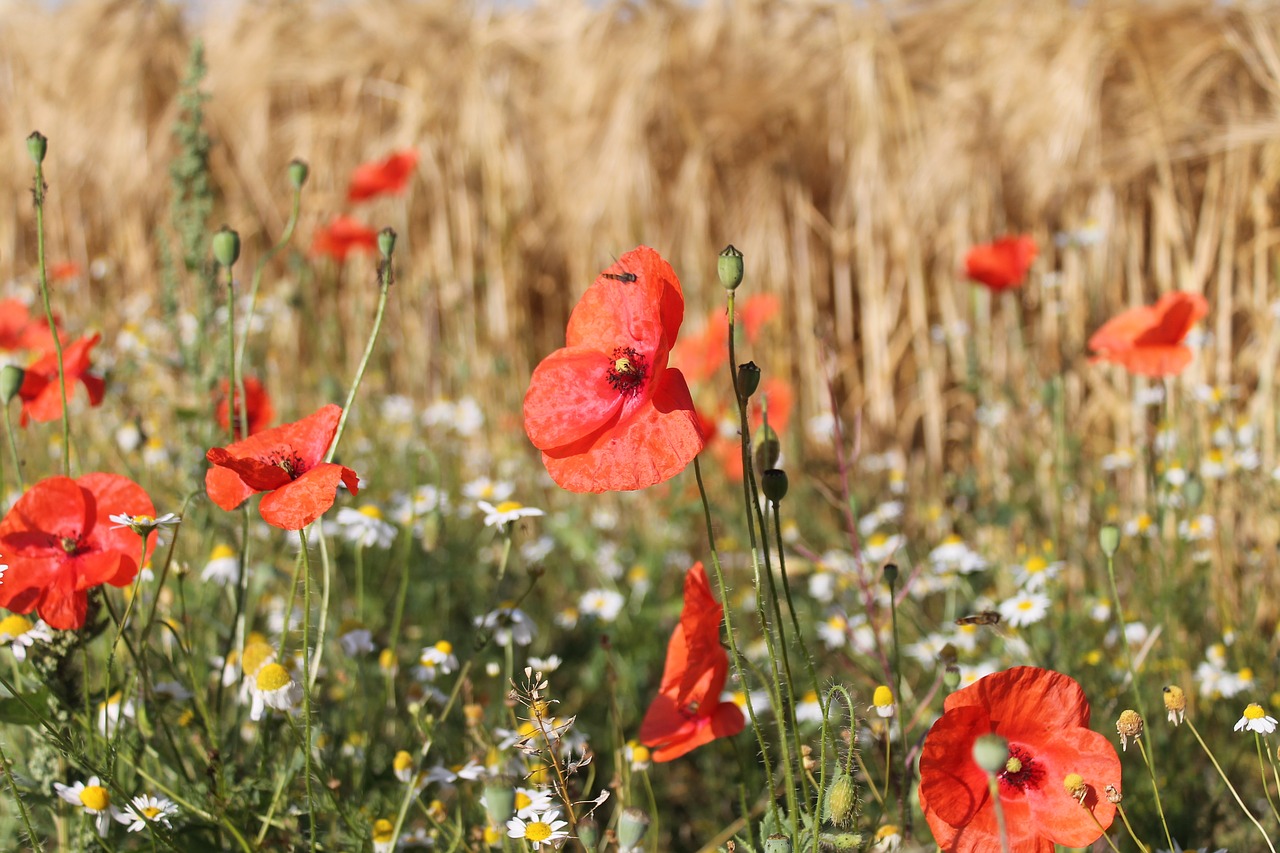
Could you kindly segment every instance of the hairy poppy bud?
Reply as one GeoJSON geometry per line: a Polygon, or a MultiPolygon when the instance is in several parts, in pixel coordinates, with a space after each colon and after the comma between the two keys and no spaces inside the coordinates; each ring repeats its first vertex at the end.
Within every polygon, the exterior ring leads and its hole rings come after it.
{"type": "Polygon", "coordinates": [[[718,276],[723,287],[729,291],[734,291],[740,284],[744,276],[744,267],[743,254],[732,245],[728,245],[720,254],[718,260],[718,276]]]}
{"type": "Polygon", "coordinates": [[[856,820],[860,804],[858,790],[852,775],[838,769],[827,790],[824,802],[824,819],[841,828],[850,828],[856,820]]]}
{"type": "Polygon", "coordinates": [[[377,243],[380,254],[384,259],[389,260],[394,252],[397,237],[397,233],[391,227],[387,227],[378,232],[377,243]]]}
{"type": "Polygon", "coordinates": [[[864,837],[860,832],[841,832],[839,833],[821,833],[819,840],[824,845],[823,849],[829,849],[841,853],[861,850],[863,845],[864,837]]]}
{"type": "Polygon", "coordinates": [[[745,402],[754,394],[760,384],[761,370],[752,360],[751,361],[738,366],[737,375],[737,388],[740,399],[745,402]]]}
{"type": "Polygon", "coordinates": [[[288,166],[288,175],[291,185],[296,189],[301,189],[305,184],[309,176],[309,166],[305,160],[295,158],[291,160],[288,166]]]}
{"type": "Polygon", "coordinates": [[[762,490],[769,501],[773,503],[780,503],[787,493],[788,489],[788,479],[784,470],[773,468],[763,471],[761,482],[762,490]]]}
{"type": "Polygon", "coordinates": [[[7,404],[16,396],[24,381],[26,371],[14,365],[6,365],[0,371],[0,398],[7,404]]]}
{"type": "Polygon", "coordinates": [[[38,165],[41,165],[46,155],[48,142],[46,137],[42,135],[39,131],[33,131],[26,140],[29,153],[34,162],[38,165]]]}
{"type": "Polygon", "coordinates": [[[224,225],[214,236],[212,240],[212,249],[215,260],[221,267],[228,268],[234,266],[240,256],[240,239],[237,232],[224,225]]]}

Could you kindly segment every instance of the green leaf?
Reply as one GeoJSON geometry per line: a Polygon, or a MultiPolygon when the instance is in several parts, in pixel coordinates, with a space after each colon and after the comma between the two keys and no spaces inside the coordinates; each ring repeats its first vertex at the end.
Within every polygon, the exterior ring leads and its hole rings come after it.
{"type": "Polygon", "coordinates": [[[49,697],[48,689],[43,688],[34,692],[7,697],[0,700],[0,723],[23,726],[34,726],[39,724],[40,716],[47,710],[49,697]]]}

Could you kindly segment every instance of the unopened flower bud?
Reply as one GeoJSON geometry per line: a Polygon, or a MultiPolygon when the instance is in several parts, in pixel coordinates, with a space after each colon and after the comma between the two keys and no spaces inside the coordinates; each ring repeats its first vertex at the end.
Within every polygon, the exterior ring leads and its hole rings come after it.
{"type": "Polygon", "coordinates": [[[863,834],[858,832],[838,832],[836,833],[821,833],[820,840],[823,850],[828,849],[840,853],[851,853],[862,849],[864,840],[863,834]]]}
{"type": "Polygon", "coordinates": [[[17,395],[24,381],[25,370],[15,365],[7,365],[0,369],[0,399],[7,404],[17,395]]]}
{"type": "Polygon", "coordinates": [[[26,140],[29,153],[33,161],[38,165],[42,164],[47,152],[48,143],[47,138],[38,131],[33,131],[26,140]]]}
{"type": "Polygon", "coordinates": [[[483,798],[486,814],[491,824],[501,827],[515,812],[515,790],[514,785],[510,779],[499,776],[485,781],[483,798]]]}
{"type": "Polygon", "coordinates": [[[790,853],[793,849],[791,839],[786,835],[775,833],[766,838],[764,845],[764,849],[765,853],[790,853]]]}
{"type": "Polygon", "coordinates": [[[307,181],[309,176],[309,166],[306,161],[296,158],[291,160],[288,166],[288,177],[291,185],[296,189],[301,189],[307,181]]]}
{"type": "Polygon", "coordinates": [[[599,826],[594,819],[588,817],[579,821],[576,825],[578,839],[582,846],[588,851],[592,851],[596,850],[599,844],[600,836],[599,826]]]}
{"type": "Polygon", "coordinates": [[[945,669],[943,678],[944,684],[949,691],[955,691],[959,686],[961,678],[961,674],[958,665],[954,664],[948,664],[945,669]]]}
{"type": "Polygon", "coordinates": [[[900,574],[898,566],[894,563],[890,562],[885,564],[882,571],[885,582],[892,588],[896,585],[900,574]]]}
{"type": "Polygon", "coordinates": [[[761,370],[753,361],[738,365],[737,374],[737,390],[740,399],[745,402],[755,393],[760,384],[761,370]]]}
{"type": "Polygon", "coordinates": [[[646,832],[651,820],[647,813],[637,807],[629,807],[624,809],[620,817],[617,829],[618,848],[623,851],[631,851],[637,849],[646,832]]]}
{"type": "Polygon", "coordinates": [[[857,786],[852,776],[842,770],[838,770],[828,787],[824,802],[824,819],[840,828],[852,827],[857,817],[860,804],[857,786]]]}
{"type": "Polygon", "coordinates": [[[1114,525],[1104,525],[1099,532],[1099,543],[1105,555],[1112,558],[1118,550],[1120,538],[1120,529],[1114,525]]]}
{"type": "Polygon", "coordinates": [[[214,258],[219,265],[225,268],[233,267],[240,255],[240,239],[237,232],[225,225],[212,237],[212,249],[214,258]]]}
{"type": "Polygon", "coordinates": [[[1205,488],[1202,481],[1198,477],[1192,476],[1187,481],[1183,487],[1182,491],[1186,501],[1186,506],[1193,510],[1197,509],[1200,505],[1203,499],[1205,492],[1205,488]]]}
{"type": "Polygon", "coordinates": [[[995,734],[985,734],[975,740],[972,749],[973,758],[980,768],[990,775],[994,775],[1005,771],[1009,755],[1007,740],[995,734]]]}
{"type": "Polygon", "coordinates": [[[378,232],[377,243],[380,254],[384,260],[389,260],[394,252],[397,236],[396,232],[391,227],[387,227],[378,232]]]}
{"type": "Polygon", "coordinates": [[[744,275],[744,263],[742,253],[733,246],[729,244],[720,254],[718,260],[718,276],[723,287],[729,291],[734,291],[740,284],[744,275]]]}
{"type": "Polygon", "coordinates": [[[758,434],[754,458],[756,470],[762,471],[777,467],[781,452],[780,442],[776,432],[766,424],[758,434]]]}
{"type": "Polygon", "coordinates": [[[782,469],[770,468],[763,472],[761,480],[761,487],[767,499],[773,503],[780,503],[787,493],[789,484],[787,474],[782,469]]]}

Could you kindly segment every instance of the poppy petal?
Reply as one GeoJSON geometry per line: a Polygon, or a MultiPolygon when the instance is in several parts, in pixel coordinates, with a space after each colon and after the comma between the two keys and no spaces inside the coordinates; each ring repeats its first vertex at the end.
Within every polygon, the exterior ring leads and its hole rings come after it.
{"type": "Polygon", "coordinates": [[[38,615],[50,626],[59,630],[73,630],[82,627],[87,615],[87,593],[69,588],[60,582],[47,587],[37,606],[38,615]]]}
{"type": "Polygon", "coordinates": [[[665,359],[670,347],[665,337],[660,311],[664,288],[662,282],[650,278],[629,282],[603,279],[589,287],[571,313],[566,332],[566,346],[570,348],[585,347],[607,352],[617,347],[632,347],[650,360],[665,359]]]}
{"type": "Polygon", "coordinates": [[[551,449],[573,443],[593,434],[617,416],[623,407],[623,397],[608,382],[612,362],[606,354],[585,346],[557,350],[545,358],[534,371],[523,404],[525,429],[532,444],[539,449],[551,449]]]}
{"type": "Polygon", "coordinates": [[[279,465],[253,457],[237,457],[226,449],[214,447],[207,451],[206,457],[214,466],[231,471],[253,492],[274,490],[286,485],[293,480],[288,471],[279,465]]]}
{"type": "Polygon", "coordinates": [[[1116,807],[1102,794],[1108,784],[1121,788],[1121,763],[1106,736],[1085,728],[1068,728],[1046,731],[1036,746],[1036,759],[1044,769],[1047,783],[1037,789],[1028,789],[1025,794],[1038,833],[1061,845],[1071,847],[1087,847],[1102,835],[1098,825],[1109,826],[1114,819],[1116,807]],[[1071,773],[1079,774],[1090,788],[1084,806],[1069,794],[1060,783],[1071,773]]]}
{"type": "Polygon", "coordinates": [[[279,528],[293,531],[300,530],[313,522],[327,511],[335,502],[337,486],[340,481],[347,482],[349,489],[356,480],[354,472],[340,465],[329,463],[320,463],[297,479],[263,497],[259,508],[262,518],[270,524],[279,528]]]}
{"type": "Polygon", "coordinates": [[[564,489],[577,492],[592,492],[636,490],[667,480],[684,469],[706,445],[686,382],[678,370],[669,367],[656,383],[653,398],[630,419],[596,436],[586,445],[572,445],[543,452],[543,461],[553,480],[564,489]]]}
{"type": "Polygon", "coordinates": [[[1045,728],[1071,728],[1088,726],[1090,714],[1088,702],[1083,690],[1075,680],[1064,674],[1031,666],[1021,666],[995,673],[949,695],[943,704],[946,712],[963,707],[1000,708],[999,720],[1001,735],[1014,738],[1028,731],[1037,732],[1045,728]]]}
{"type": "Polygon", "coordinates": [[[208,469],[205,476],[206,491],[209,497],[217,506],[226,511],[233,510],[258,491],[245,483],[236,472],[228,468],[214,466],[208,469]]]}

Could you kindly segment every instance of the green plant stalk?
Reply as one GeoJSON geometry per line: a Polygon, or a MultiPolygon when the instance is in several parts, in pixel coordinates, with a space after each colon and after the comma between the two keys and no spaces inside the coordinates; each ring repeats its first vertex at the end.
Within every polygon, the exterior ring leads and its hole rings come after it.
{"type": "Polygon", "coordinates": [[[784,545],[781,532],[780,511],[780,503],[771,501],[773,512],[775,546],[778,555],[779,569],[782,579],[782,586],[794,632],[802,654],[816,695],[821,698],[821,686],[812,657],[800,627],[791,591],[787,572],[784,545]]]}
{"type": "Polygon", "coordinates": [[[1268,834],[1257,819],[1245,805],[1234,787],[1189,717],[1185,721],[1204,752],[1208,757],[1242,811],[1246,816],[1258,829],[1272,853],[1276,853],[1276,849],[1272,843],[1268,834]]]}
{"type": "Polygon", "coordinates": [[[1266,771],[1267,767],[1263,755],[1263,751],[1261,745],[1261,736],[1256,732],[1254,732],[1261,778],[1266,798],[1274,816],[1275,816],[1280,823],[1280,814],[1270,792],[1266,771]]]}
{"type": "Polygon", "coordinates": [[[8,760],[1,744],[0,747],[0,769],[8,783],[9,789],[21,818],[27,838],[34,849],[35,853],[43,853],[43,847],[30,822],[30,817],[17,786],[8,760]]]}
{"type": "Polygon", "coordinates": [[[781,635],[783,624],[779,600],[766,549],[764,571],[779,638],[777,645],[765,611],[763,592],[760,542],[757,537],[757,515],[759,503],[754,494],[754,476],[751,455],[751,436],[746,403],[739,389],[736,365],[734,310],[735,300],[734,291],[730,289],[727,293],[728,349],[731,382],[740,422],[740,448],[743,470],[743,496],[752,561],[758,619],[770,658],[774,707],[781,708],[784,691],[787,701],[787,713],[775,713],[775,721],[778,729],[783,771],[786,782],[786,799],[793,841],[798,841],[800,835],[799,814],[797,805],[795,771],[791,755],[793,736],[796,755],[800,753],[797,728],[787,724],[794,721],[795,703],[792,678],[785,637],[781,635]],[[778,670],[779,646],[785,677],[778,670]]]}
{"type": "MultiPolygon", "coordinates": [[[[894,689],[894,696],[900,731],[905,746],[908,742],[907,728],[901,684],[900,642],[896,603],[896,582],[889,582],[890,600],[891,626],[893,642],[892,654],[895,684],[894,689]]],[[[904,760],[900,771],[899,804],[900,825],[906,838],[911,838],[911,812],[907,806],[907,790],[910,784],[911,765],[904,760]]],[[[893,739],[889,731],[889,743],[893,739]]],[[[888,752],[885,759],[888,763],[888,752]]]]}
{"type": "Polygon", "coordinates": [[[310,636],[311,620],[310,593],[310,571],[306,528],[299,530],[303,579],[303,667],[302,692],[304,723],[304,769],[309,831],[308,846],[310,853],[316,853],[316,821],[311,769],[312,759],[311,649],[310,636]]]}
{"type": "MultiPolygon", "coordinates": [[[[123,615],[117,623],[116,632],[108,651],[108,656],[105,674],[104,695],[109,699],[111,692],[111,681],[116,651],[130,616],[134,608],[139,595],[142,577],[146,562],[148,536],[142,536],[142,552],[131,590],[131,594],[123,615]]],[[[136,662],[140,667],[142,663],[139,652],[126,642],[136,662]]],[[[123,695],[121,701],[122,717],[123,715],[123,695]]]]}
{"type": "Polygon", "coordinates": [[[62,407],[61,412],[63,447],[63,473],[67,478],[71,477],[69,418],[63,348],[52,310],[48,282],[44,224],[44,203],[46,186],[44,182],[42,163],[36,162],[33,195],[37,236],[38,277],[42,301],[48,326],[54,343],[57,364],[62,407]]]}
{"type": "MultiPolygon", "coordinates": [[[[1106,558],[1107,571],[1118,628],[1125,651],[1126,668],[1129,676],[1130,685],[1140,714],[1146,720],[1147,716],[1134,664],[1134,659],[1128,638],[1122,603],[1118,591],[1114,566],[1114,555],[1108,554],[1106,558]]],[[[1137,741],[1149,775],[1153,790],[1153,796],[1170,851],[1175,848],[1167,824],[1152,758],[1139,737],[1137,741]]]]}
{"type": "Polygon", "coordinates": [[[22,471],[22,467],[16,443],[15,432],[12,425],[12,419],[9,404],[4,403],[4,417],[7,436],[7,441],[13,462],[15,476],[20,492],[26,492],[25,481],[22,471]]]}
{"type": "Polygon", "coordinates": [[[750,695],[750,689],[744,673],[731,622],[732,615],[725,580],[716,545],[710,507],[700,467],[699,457],[694,456],[695,475],[702,504],[710,556],[720,595],[721,606],[724,612],[725,629],[732,665],[739,684],[743,690],[749,718],[756,736],[766,777],[767,787],[771,796],[776,789],[771,762],[768,751],[750,695]]]}
{"type": "Polygon", "coordinates": [[[234,264],[225,267],[227,298],[227,337],[228,381],[227,392],[228,408],[227,429],[229,445],[236,442],[237,420],[247,424],[244,415],[247,405],[237,380],[237,364],[235,340],[235,307],[234,264]]]}
{"type": "Polygon", "coordinates": [[[327,618],[331,588],[331,563],[327,548],[327,540],[321,528],[318,537],[320,545],[320,550],[322,573],[322,589],[321,610],[319,614],[319,622],[315,644],[314,660],[307,671],[308,686],[313,686],[323,658],[324,640],[327,634],[327,618]]]}
{"type": "Polygon", "coordinates": [[[366,370],[382,324],[390,288],[393,281],[391,258],[387,258],[381,265],[379,272],[380,292],[373,325],[354,378],[347,395],[333,440],[325,457],[325,462],[332,462],[343,434],[350,411],[366,370]]]}
{"type": "Polygon", "coordinates": [[[250,539],[249,533],[251,521],[250,506],[248,502],[241,508],[241,538],[242,548],[237,555],[238,567],[233,623],[233,627],[223,652],[223,664],[218,683],[215,704],[218,714],[221,715],[224,686],[222,676],[230,662],[230,656],[233,649],[243,658],[246,619],[245,606],[249,588],[248,554],[250,539]]]}
{"type": "Polygon", "coordinates": [[[996,774],[988,773],[988,784],[989,794],[993,804],[996,816],[1001,849],[1005,853],[1010,853],[1010,845],[1005,816],[999,790],[999,784],[996,774]]]}
{"type": "MultiPolygon", "coordinates": [[[[1099,830],[1102,838],[1106,841],[1111,850],[1115,853],[1120,853],[1119,849],[1107,834],[1106,828],[1104,828],[1098,820],[1092,809],[1086,808],[1082,805],[1085,809],[1099,830]]],[[[1138,847],[1139,853],[1147,853],[1148,848],[1135,837],[1134,840],[1138,847]]],[[[1127,817],[1122,816],[1126,826],[1128,825],[1127,817]]],[[[1119,810],[1119,803],[1116,808],[1119,810]]]]}
{"type": "Polygon", "coordinates": [[[404,544],[400,559],[401,568],[399,585],[397,591],[395,608],[390,629],[387,648],[391,650],[394,654],[398,643],[404,612],[406,606],[410,575],[409,560],[409,555],[413,539],[413,525],[412,524],[403,532],[404,544]]]}

